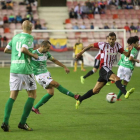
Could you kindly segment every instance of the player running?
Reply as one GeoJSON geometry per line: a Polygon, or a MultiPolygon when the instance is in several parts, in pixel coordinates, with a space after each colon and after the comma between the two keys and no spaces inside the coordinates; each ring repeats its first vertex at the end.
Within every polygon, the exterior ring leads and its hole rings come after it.
{"type": "MultiPolygon", "coordinates": [[[[100,65],[101,52],[100,49],[98,53],[95,57],[94,66],[92,70],[90,71],[85,75],[80,77],[82,85],[83,84],[84,84],[86,78],[95,73],[96,73],[100,65]]],[[[108,35],[106,38],[106,39],[108,43],[108,35]]],[[[106,83],[106,85],[111,85],[108,83],[106,83]]]]}
{"type": "Polygon", "coordinates": [[[47,71],[47,66],[46,64],[48,59],[53,62],[59,66],[63,67],[66,73],[68,73],[70,72],[68,68],[60,62],[57,60],[48,52],[51,46],[51,43],[48,41],[43,41],[40,46],[39,49],[33,51],[33,53],[38,54],[39,58],[38,60],[37,60],[33,58],[32,59],[31,63],[33,68],[33,71],[35,75],[35,77],[37,81],[43,88],[47,90],[47,94],[43,96],[43,97],[31,110],[37,114],[41,114],[40,113],[38,108],[42,106],[44,104],[51,98],[53,97],[54,93],[54,88],[56,88],[62,93],[71,97],[75,98],[77,100],[79,97],[79,95],[75,95],[71,92],[63,87],[57,82],[53,80],[48,70],[47,71]]]}
{"type": "MultiPolygon", "coordinates": [[[[130,45],[133,45],[133,50],[132,48],[131,53],[129,57],[127,57],[123,54],[122,53],[121,58],[119,62],[118,61],[119,66],[118,70],[117,75],[122,81],[123,79],[123,84],[125,88],[126,88],[126,87],[128,84],[131,78],[133,70],[134,70],[134,66],[135,62],[139,63],[140,61],[140,60],[136,59],[137,57],[138,52],[137,48],[139,45],[139,40],[138,36],[133,36],[135,37],[130,37],[127,42],[129,46],[130,45]]],[[[121,90],[119,90],[119,92],[117,96],[117,100],[119,101],[121,100],[120,98],[122,94],[123,94],[121,90]]],[[[126,51],[128,51],[127,49],[126,51]]]]}
{"type": "Polygon", "coordinates": [[[33,129],[28,126],[26,122],[27,118],[29,115],[33,105],[34,101],[36,97],[36,84],[33,73],[32,68],[30,64],[30,57],[33,57],[34,59],[38,59],[38,55],[37,54],[33,54],[30,52],[33,48],[33,36],[30,35],[32,31],[32,23],[27,20],[23,22],[22,26],[23,32],[19,34],[15,35],[6,47],[4,51],[6,53],[11,53],[11,58],[10,77],[10,97],[7,102],[5,108],[4,119],[2,124],[1,127],[4,131],[8,132],[9,130],[9,120],[12,109],[14,102],[16,99],[20,90],[25,89],[27,89],[26,90],[28,94],[28,98],[25,104],[23,112],[18,128],[23,129],[28,131],[32,131],[33,129]]]}
{"type": "Polygon", "coordinates": [[[84,66],[83,56],[82,55],[78,58],[76,57],[78,53],[80,53],[83,49],[83,45],[80,41],[80,37],[79,36],[78,41],[73,48],[74,50],[74,54],[75,54],[74,58],[75,58],[74,68],[74,72],[78,71],[77,70],[77,63],[80,59],[82,61],[81,66],[81,71],[85,71],[84,66]]]}
{"type": "Polygon", "coordinates": [[[103,42],[99,42],[92,44],[91,44],[87,47],[82,50],[77,56],[78,57],[79,57],[87,50],[93,47],[95,48],[99,48],[101,52],[100,70],[99,73],[100,76],[94,88],[90,90],[86,93],[83,96],[79,97],[78,101],[76,101],[76,109],[77,109],[82,101],[86,99],[91,97],[91,96],[96,94],[100,92],[100,91],[108,81],[115,81],[116,86],[121,90],[127,100],[132,92],[133,93],[135,89],[133,88],[132,88],[128,91],[127,92],[125,88],[121,83],[121,82],[120,78],[116,76],[111,69],[112,69],[112,66],[115,61],[117,57],[117,54],[118,52],[122,54],[122,52],[125,56],[129,57],[132,49],[132,46],[129,46],[128,51],[129,52],[124,51],[124,50],[120,44],[116,42],[116,34],[114,32],[110,32],[112,33],[109,33],[109,38],[108,43],[103,42]]]}

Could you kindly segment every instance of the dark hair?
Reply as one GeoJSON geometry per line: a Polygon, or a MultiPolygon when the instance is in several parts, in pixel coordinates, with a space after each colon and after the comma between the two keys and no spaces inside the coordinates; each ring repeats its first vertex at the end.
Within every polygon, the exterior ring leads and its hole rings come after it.
{"type": "Polygon", "coordinates": [[[107,38],[106,39],[110,36],[109,35],[105,37],[107,38]]]}
{"type": "Polygon", "coordinates": [[[134,38],[134,39],[133,43],[137,43],[135,42],[139,41],[139,37],[137,36],[132,37],[134,38]]]}
{"type": "Polygon", "coordinates": [[[115,36],[116,39],[116,34],[114,32],[110,32],[108,36],[112,36],[110,37],[115,36]]]}
{"type": "Polygon", "coordinates": [[[131,45],[133,43],[137,43],[135,42],[139,41],[139,37],[137,36],[132,36],[134,37],[129,37],[127,41],[127,43],[131,45]]]}
{"type": "Polygon", "coordinates": [[[51,45],[50,41],[46,40],[48,41],[42,41],[41,46],[47,46],[49,43],[51,45]]]}

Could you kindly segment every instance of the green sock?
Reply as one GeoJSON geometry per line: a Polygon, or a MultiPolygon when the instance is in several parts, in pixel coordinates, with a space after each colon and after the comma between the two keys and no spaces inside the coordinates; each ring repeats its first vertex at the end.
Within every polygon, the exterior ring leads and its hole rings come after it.
{"type": "Polygon", "coordinates": [[[61,86],[60,84],[57,89],[62,93],[64,93],[64,94],[74,98],[74,94],[61,86]]]}
{"type": "MultiPolygon", "coordinates": [[[[119,92],[117,96],[117,99],[119,99],[123,93],[122,93],[120,89],[119,92]]],[[[124,85],[124,86],[126,90],[126,85],[124,85]]]]}
{"type": "Polygon", "coordinates": [[[48,101],[53,95],[51,95],[47,93],[47,94],[43,96],[43,98],[33,107],[37,109],[48,101]]]}
{"type": "Polygon", "coordinates": [[[13,104],[15,100],[11,98],[9,98],[6,104],[5,109],[4,118],[3,122],[7,125],[8,125],[10,116],[12,110],[13,104]]]}
{"type": "Polygon", "coordinates": [[[23,124],[25,124],[28,116],[29,116],[30,113],[35,99],[33,98],[31,98],[29,97],[26,102],[24,108],[23,112],[20,123],[23,124]]]}

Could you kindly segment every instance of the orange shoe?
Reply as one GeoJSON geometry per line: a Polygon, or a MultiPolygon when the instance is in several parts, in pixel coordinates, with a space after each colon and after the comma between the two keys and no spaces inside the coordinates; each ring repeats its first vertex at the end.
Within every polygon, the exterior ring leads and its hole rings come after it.
{"type": "Polygon", "coordinates": [[[75,72],[76,72],[76,70],[72,70],[75,72]]]}
{"type": "Polygon", "coordinates": [[[81,69],[81,71],[86,71],[86,69],[81,69]]]}
{"type": "Polygon", "coordinates": [[[115,81],[111,81],[112,84],[116,82],[115,81]]]}
{"type": "Polygon", "coordinates": [[[118,100],[117,98],[117,101],[121,101],[120,97],[118,100]]]}

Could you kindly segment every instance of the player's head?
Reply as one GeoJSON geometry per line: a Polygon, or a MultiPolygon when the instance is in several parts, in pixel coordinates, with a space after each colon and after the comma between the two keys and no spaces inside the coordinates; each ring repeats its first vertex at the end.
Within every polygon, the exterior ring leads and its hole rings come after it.
{"type": "Polygon", "coordinates": [[[48,52],[51,46],[51,43],[48,41],[43,41],[40,46],[42,53],[44,53],[48,52]]]}
{"type": "Polygon", "coordinates": [[[133,40],[134,45],[133,45],[136,49],[139,45],[139,37],[138,36],[135,36],[134,35],[133,40]]]}
{"type": "Polygon", "coordinates": [[[22,26],[23,32],[31,34],[32,30],[32,24],[29,20],[25,20],[22,24],[22,26]]]}
{"type": "Polygon", "coordinates": [[[79,44],[81,40],[79,36],[77,40],[78,42],[79,44]]]}
{"type": "Polygon", "coordinates": [[[109,36],[108,39],[108,43],[111,44],[109,45],[113,47],[115,44],[116,38],[116,34],[114,32],[110,32],[108,36],[109,36]]]}
{"type": "Polygon", "coordinates": [[[109,36],[106,36],[106,40],[108,44],[108,42],[109,36]]]}

